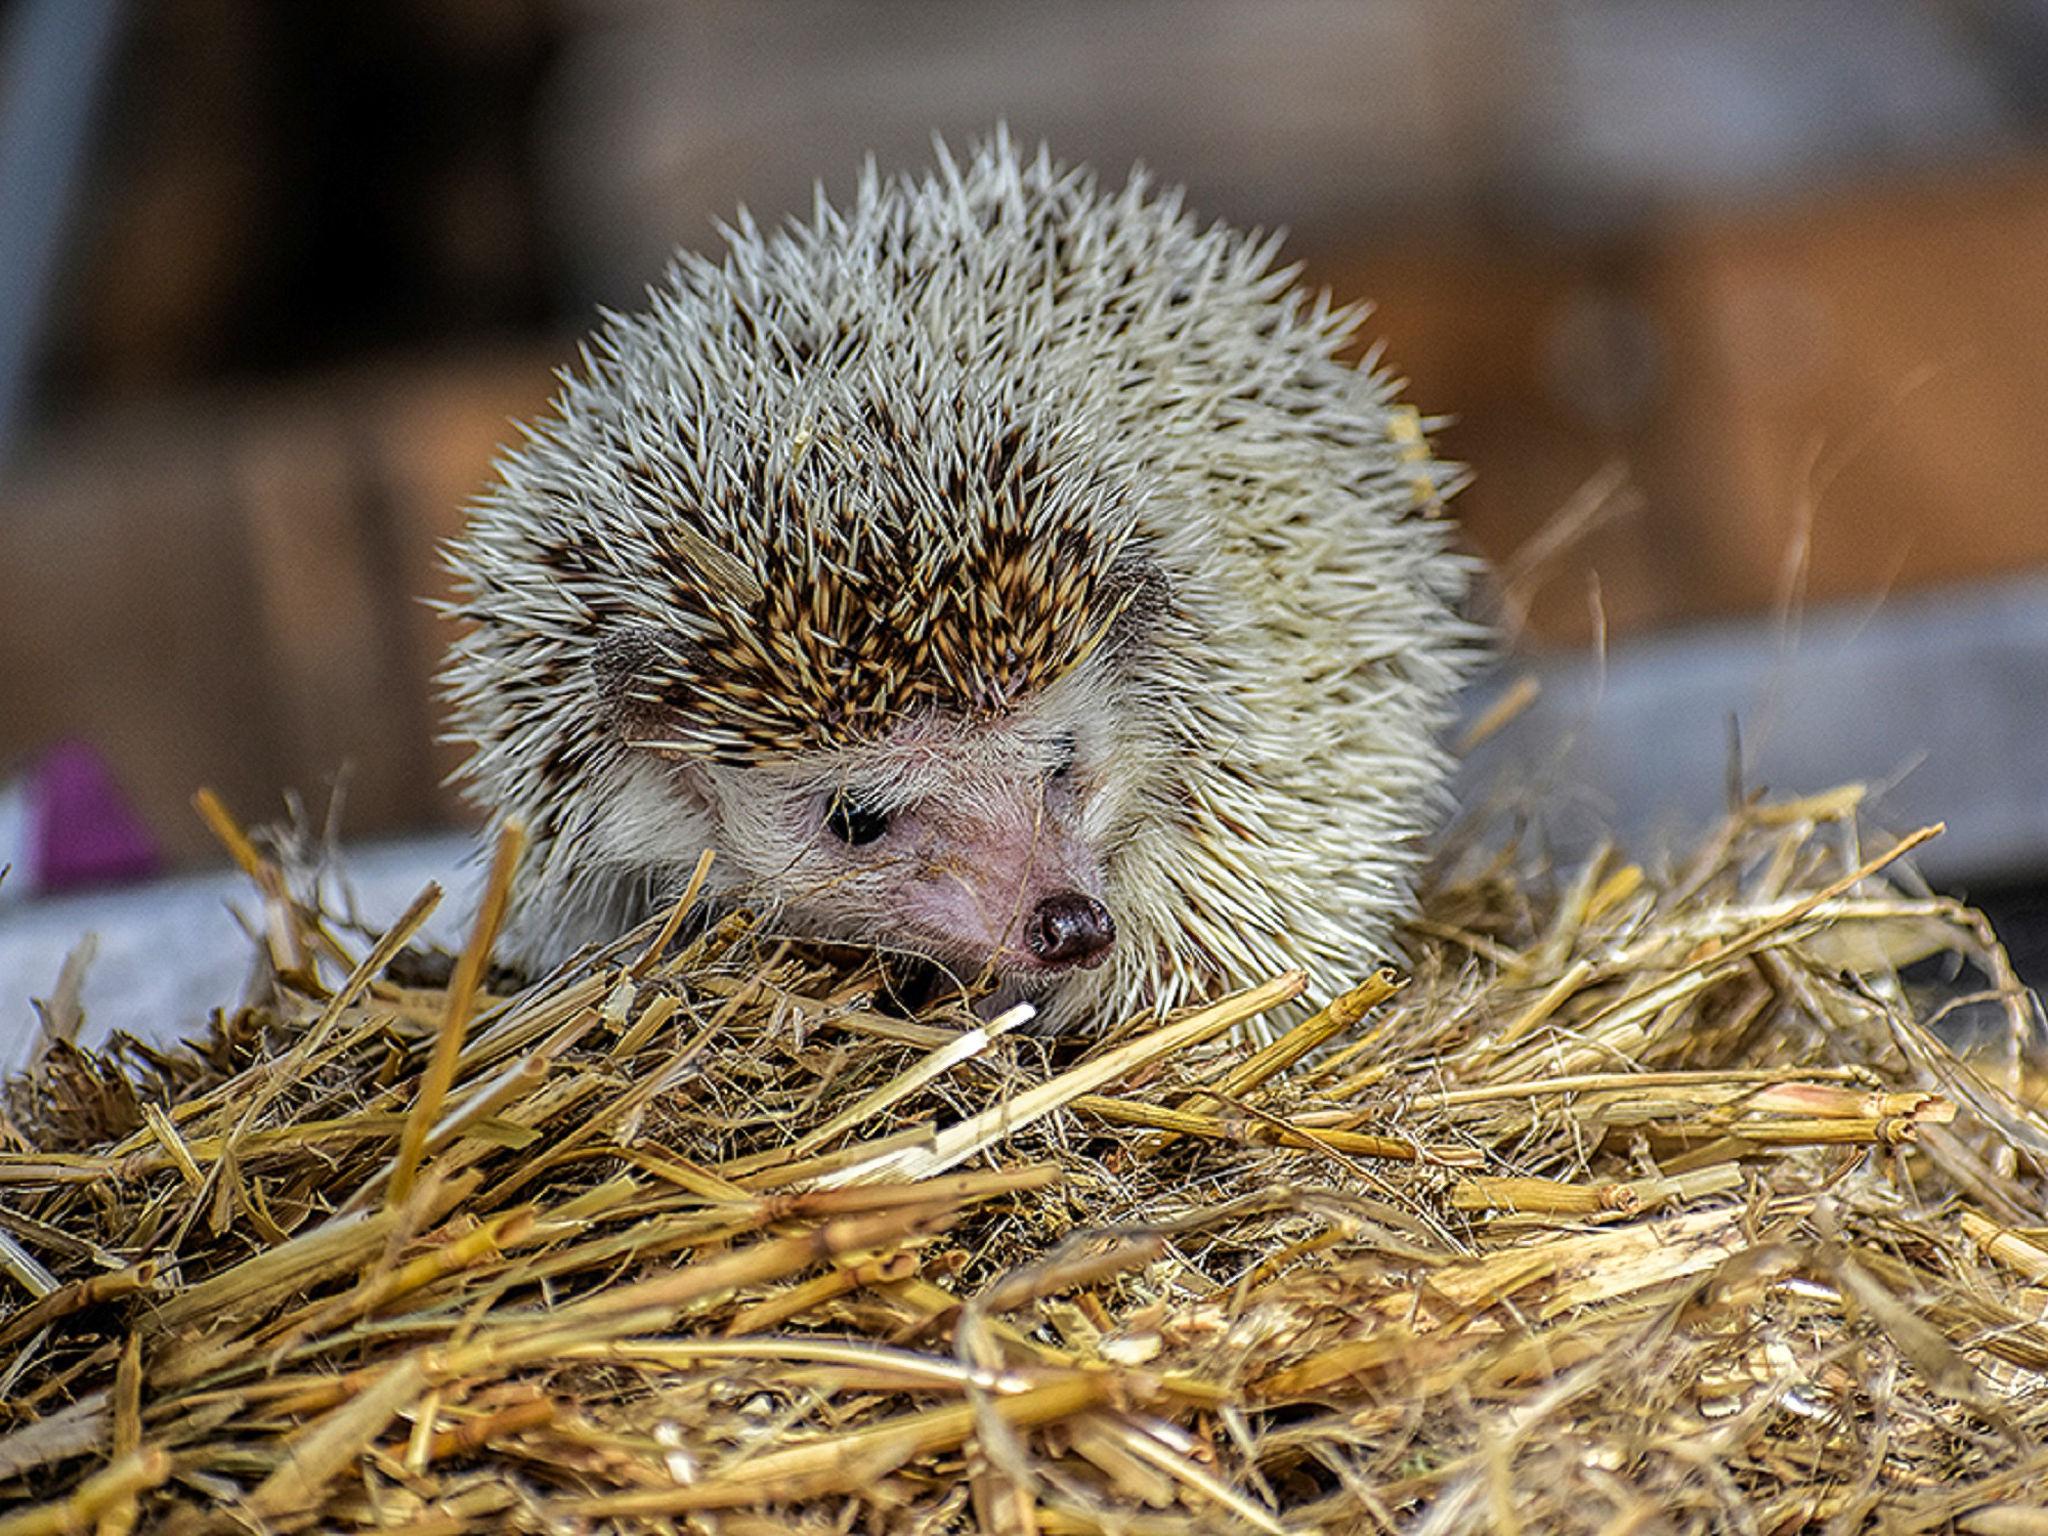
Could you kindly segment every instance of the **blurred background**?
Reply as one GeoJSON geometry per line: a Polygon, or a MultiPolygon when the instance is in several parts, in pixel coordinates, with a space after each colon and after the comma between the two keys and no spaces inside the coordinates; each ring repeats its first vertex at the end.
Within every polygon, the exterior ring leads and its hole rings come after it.
{"type": "MultiPolygon", "coordinates": [[[[109,963],[161,954],[163,896],[56,898],[221,860],[188,801],[206,783],[247,820],[274,816],[291,790],[324,808],[345,769],[344,833],[372,844],[458,826],[430,681],[445,636],[419,600],[442,585],[434,557],[516,417],[539,410],[598,304],[634,306],[676,245],[704,246],[742,201],[765,222],[848,185],[867,150],[889,169],[927,164],[933,132],[963,143],[998,120],[1116,178],[1141,160],[1213,217],[1291,230],[1291,252],[1314,280],[1378,306],[1368,326],[1475,481],[1456,506],[1472,546],[1493,561],[1514,655],[1473,708],[1527,676],[1541,691],[1472,769],[1535,783],[1571,836],[1643,839],[1717,815],[1735,786],[1796,793],[1870,779],[1892,825],[1948,820],[1922,867],[1989,905],[2038,978],[2048,898],[2048,0],[1028,0],[940,5],[918,0],[350,0],[7,0],[0,13],[0,863],[0,1035],[89,921],[109,963]]],[[[364,856],[405,887],[458,846],[447,835],[364,856]]],[[[178,885],[213,914],[220,886],[178,885]]]]}

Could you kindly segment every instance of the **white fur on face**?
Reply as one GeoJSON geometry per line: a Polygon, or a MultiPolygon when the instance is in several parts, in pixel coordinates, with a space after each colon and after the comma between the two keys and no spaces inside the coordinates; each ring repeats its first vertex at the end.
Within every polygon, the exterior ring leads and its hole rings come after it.
{"type": "Polygon", "coordinates": [[[1113,725],[1088,717],[1099,680],[1082,676],[1055,688],[1029,716],[977,723],[915,718],[875,745],[759,767],[716,766],[642,756],[624,762],[606,814],[593,820],[587,835],[617,867],[691,868],[700,846],[714,850],[714,890],[770,912],[783,930],[878,945],[927,957],[960,976],[1038,977],[1049,969],[1024,940],[1024,923],[1043,900],[1067,892],[1107,901],[1119,821],[1130,813],[1116,789],[1130,781],[1116,759],[1126,749],[1113,725]],[[883,829],[855,844],[834,826],[851,808],[883,829]]]}

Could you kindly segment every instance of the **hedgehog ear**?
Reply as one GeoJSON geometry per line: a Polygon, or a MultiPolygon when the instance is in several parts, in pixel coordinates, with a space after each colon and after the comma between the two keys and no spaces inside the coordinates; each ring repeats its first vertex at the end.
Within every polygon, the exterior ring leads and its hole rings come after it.
{"type": "Polygon", "coordinates": [[[627,625],[611,629],[597,640],[590,657],[591,680],[606,720],[617,730],[628,735],[642,734],[658,726],[666,712],[656,698],[682,667],[687,669],[694,647],[647,625],[627,625]]]}
{"type": "MultiPolygon", "coordinates": [[[[628,747],[673,728],[669,711],[655,698],[666,679],[673,677],[679,664],[686,664],[695,648],[688,642],[676,641],[652,627],[633,625],[611,630],[598,641],[591,654],[591,675],[603,719],[628,747]]],[[[716,800],[704,765],[677,752],[656,748],[648,750],[668,763],[671,784],[707,813],[716,800]]]]}
{"type": "Polygon", "coordinates": [[[1110,620],[1102,648],[1110,656],[1121,656],[1142,648],[1174,606],[1172,583],[1163,567],[1149,554],[1141,551],[1122,554],[1104,575],[1097,587],[1098,601],[1110,620]]]}
{"type": "Polygon", "coordinates": [[[608,716],[621,723],[646,710],[646,700],[634,697],[661,662],[662,650],[654,631],[641,625],[610,629],[598,638],[590,655],[591,680],[608,716]]]}

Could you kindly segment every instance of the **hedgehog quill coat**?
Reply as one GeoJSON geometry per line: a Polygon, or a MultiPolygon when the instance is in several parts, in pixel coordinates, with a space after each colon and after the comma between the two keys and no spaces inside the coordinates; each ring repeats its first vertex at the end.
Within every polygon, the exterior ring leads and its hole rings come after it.
{"type": "Polygon", "coordinates": [[[644,314],[608,317],[548,418],[529,430],[451,553],[468,629],[445,678],[472,796],[534,835],[508,951],[536,965],[618,932],[675,895],[706,846],[717,898],[763,909],[779,927],[908,951],[1037,1003],[1052,1027],[1110,1023],[1303,965],[1328,990],[1376,963],[1441,797],[1447,763],[1436,742],[1473,639],[1455,612],[1467,574],[1432,509],[1448,475],[1399,438],[1389,380],[1337,359],[1357,323],[1273,266],[1277,242],[1198,222],[1138,176],[1116,192],[1001,137],[920,179],[864,176],[852,205],[766,235],[743,216],[722,262],[682,256],[644,314]]]}

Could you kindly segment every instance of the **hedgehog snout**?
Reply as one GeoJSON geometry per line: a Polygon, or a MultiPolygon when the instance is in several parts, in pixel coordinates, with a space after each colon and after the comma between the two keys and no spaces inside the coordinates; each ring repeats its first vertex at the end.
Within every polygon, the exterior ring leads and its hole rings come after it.
{"type": "Polygon", "coordinates": [[[874,886],[867,894],[883,927],[893,928],[900,939],[971,968],[991,967],[1001,975],[1046,977],[1100,964],[1115,944],[1118,928],[1103,899],[1106,876],[1101,852],[1081,831],[1064,797],[1041,798],[1040,786],[1028,781],[1004,786],[982,786],[893,819],[888,834],[867,845],[848,847],[852,859],[876,850],[874,886]]]}
{"type": "Polygon", "coordinates": [[[1049,969],[1092,968],[1106,959],[1116,940],[1116,928],[1111,914],[1101,902],[1082,892],[1067,889],[1040,899],[1025,925],[1025,939],[1032,953],[1049,969]]]}

